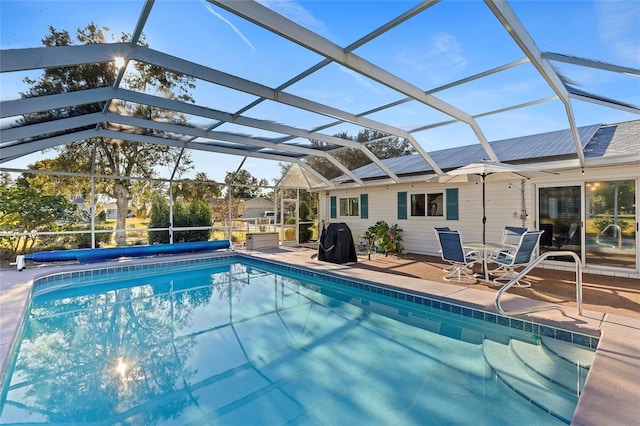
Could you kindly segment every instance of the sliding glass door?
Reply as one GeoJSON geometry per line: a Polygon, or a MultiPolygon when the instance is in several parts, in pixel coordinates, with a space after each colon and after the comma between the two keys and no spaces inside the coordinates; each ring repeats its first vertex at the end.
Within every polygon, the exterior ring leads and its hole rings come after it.
{"type": "MultiPolygon", "coordinates": [[[[544,231],[540,241],[540,253],[555,250],[565,250],[572,251],[581,257],[581,244],[582,240],[581,223],[581,186],[567,186],[565,187],[544,187],[539,189],[539,229],[544,231]]],[[[559,260],[572,260],[569,256],[560,257],[552,256],[548,259],[559,260]]]]}
{"type": "Polygon", "coordinates": [[[632,269],[636,269],[636,192],[635,181],[631,180],[623,181],[593,181],[585,183],[586,200],[585,205],[585,250],[586,264],[632,269]]]}
{"type": "MultiPolygon", "coordinates": [[[[540,252],[567,250],[574,252],[583,259],[586,266],[601,266],[637,270],[636,189],[635,180],[622,181],[588,181],[584,183],[584,188],[580,185],[557,187],[539,187],[538,192],[538,210],[539,229],[545,231],[540,240],[540,252]]],[[[567,261],[573,260],[568,256],[549,256],[550,260],[567,261]]]]}

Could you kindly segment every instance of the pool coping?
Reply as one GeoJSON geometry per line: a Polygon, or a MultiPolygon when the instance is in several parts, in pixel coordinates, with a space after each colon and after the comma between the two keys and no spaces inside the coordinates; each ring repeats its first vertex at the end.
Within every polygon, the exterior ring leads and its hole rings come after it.
{"type": "MultiPolygon", "coordinates": [[[[565,317],[557,310],[533,314],[530,321],[599,338],[599,343],[593,363],[571,425],[632,424],[640,417],[640,405],[636,402],[640,391],[640,321],[624,316],[583,310],[582,317],[569,311],[565,317]]],[[[209,253],[102,262],[89,265],[90,269],[108,267],[146,265],[154,263],[227,256],[236,254],[278,263],[289,264],[364,282],[371,282],[395,291],[441,300],[478,310],[497,314],[494,304],[495,296],[492,292],[449,284],[440,283],[392,274],[318,261],[310,257],[308,251],[273,249],[261,251],[209,253]]],[[[28,268],[22,271],[2,271],[0,279],[0,377],[4,376],[12,348],[30,300],[34,281],[40,278],[54,274],[86,270],[88,265],[68,264],[28,268]]],[[[502,305],[507,311],[511,309],[517,310],[541,303],[519,296],[506,294],[502,305]]]]}

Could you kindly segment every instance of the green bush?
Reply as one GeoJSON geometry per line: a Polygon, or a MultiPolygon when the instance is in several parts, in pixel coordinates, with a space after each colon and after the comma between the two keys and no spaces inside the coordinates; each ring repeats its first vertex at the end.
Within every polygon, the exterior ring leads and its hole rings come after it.
{"type": "MultiPolygon", "coordinates": [[[[153,198],[150,216],[149,228],[161,228],[169,226],[169,205],[166,199],[156,194],[153,198]]],[[[148,231],[148,238],[149,244],[161,244],[169,242],[169,236],[167,231],[148,231]]]]}
{"type": "MultiPolygon", "coordinates": [[[[210,208],[205,201],[197,199],[185,205],[178,201],[174,202],[173,209],[173,228],[186,227],[211,226],[212,213],[210,208]]],[[[151,210],[149,228],[161,228],[169,226],[169,204],[163,197],[155,196],[153,202],[151,210]]],[[[209,228],[204,230],[174,231],[174,242],[185,242],[208,241],[212,232],[209,228]]],[[[169,243],[169,233],[166,231],[149,231],[149,244],[162,244],[169,243]]]]}
{"type": "MultiPolygon", "coordinates": [[[[91,232],[85,232],[87,233],[69,235],[70,239],[74,241],[70,245],[74,245],[80,248],[91,248],[91,232]]],[[[96,247],[101,247],[109,243],[112,237],[112,233],[104,233],[100,232],[95,234],[96,247]]],[[[113,229],[109,226],[101,225],[96,225],[95,228],[96,231],[101,230],[108,230],[113,229]]],[[[73,228],[81,229],[81,225],[79,226],[74,226],[73,228]]]]}
{"type": "MultiPolygon", "coordinates": [[[[299,225],[299,242],[304,243],[309,242],[313,236],[312,224],[304,223],[299,225]]],[[[306,222],[310,221],[309,215],[311,211],[306,201],[301,201],[299,205],[299,216],[301,222],[306,222]]]]}
{"type": "Polygon", "coordinates": [[[295,229],[288,228],[290,229],[285,229],[284,234],[284,239],[287,241],[291,241],[295,240],[295,229]]]}

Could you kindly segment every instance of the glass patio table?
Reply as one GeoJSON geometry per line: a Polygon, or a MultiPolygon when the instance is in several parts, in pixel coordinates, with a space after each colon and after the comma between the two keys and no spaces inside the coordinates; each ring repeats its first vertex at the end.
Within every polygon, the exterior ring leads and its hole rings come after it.
{"type": "Polygon", "coordinates": [[[463,249],[473,250],[477,252],[481,255],[482,259],[482,273],[484,276],[485,281],[489,281],[489,274],[487,266],[488,260],[492,253],[497,252],[503,250],[512,250],[516,248],[516,246],[507,244],[492,242],[463,242],[463,249]]]}

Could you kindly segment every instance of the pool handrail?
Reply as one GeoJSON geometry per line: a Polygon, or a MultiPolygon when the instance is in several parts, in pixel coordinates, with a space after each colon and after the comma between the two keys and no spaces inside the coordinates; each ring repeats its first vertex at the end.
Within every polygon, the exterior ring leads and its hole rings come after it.
{"type": "Polygon", "coordinates": [[[538,257],[520,272],[512,279],[499,289],[496,295],[495,306],[498,312],[503,315],[509,316],[513,316],[538,312],[549,310],[560,310],[565,317],[566,315],[564,308],[559,305],[551,304],[547,304],[524,310],[507,312],[501,307],[500,301],[500,297],[520,279],[534,268],[548,256],[570,256],[574,259],[576,267],[576,294],[577,312],[579,316],[582,316],[582,264],[581,260],[575,252],[566,250],[564,251],[548,251],[542,254],[538,257]]]}
{"type": "Polygon", "coordinates": [[[600,237],[610,228],[614,228],[616,231],[617,241],[617,249],[620,250],[622,247],[622,229],[618,224],[609,223],[596,237],[596,243],[601,246],[612,248],[616,248],[613,244],[608,243],[604,243],[600,241],[600,237]]]}

